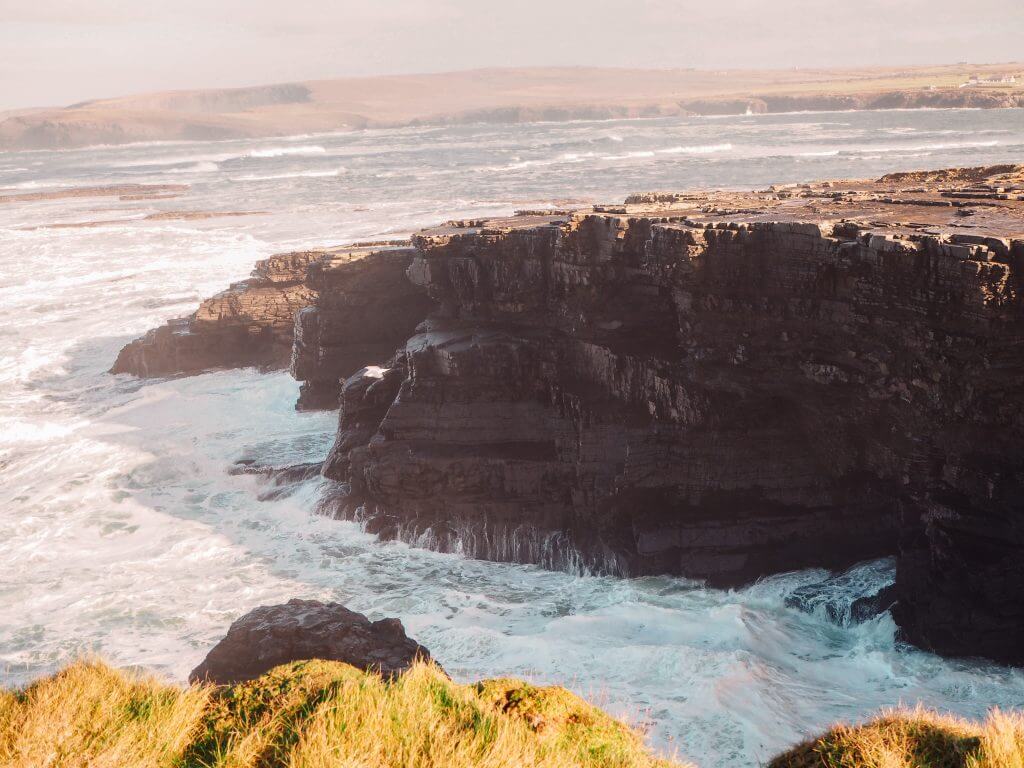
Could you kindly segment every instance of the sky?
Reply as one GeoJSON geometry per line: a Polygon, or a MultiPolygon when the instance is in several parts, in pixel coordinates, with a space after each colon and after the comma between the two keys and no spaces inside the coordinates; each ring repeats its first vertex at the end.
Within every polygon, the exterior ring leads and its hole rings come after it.
{"type": "Polygon", "coordinates": [[[494,66],[594,65],[627,67],[768,68],[936,64],[964,61],[987,63],[1024,59],[1024,3],[1019,0],[568,0],[181,0],[0,0],[0,109],[67,104],[87,99],[179,88],[224,87],[360,75],[432,72],[494,66]]]}

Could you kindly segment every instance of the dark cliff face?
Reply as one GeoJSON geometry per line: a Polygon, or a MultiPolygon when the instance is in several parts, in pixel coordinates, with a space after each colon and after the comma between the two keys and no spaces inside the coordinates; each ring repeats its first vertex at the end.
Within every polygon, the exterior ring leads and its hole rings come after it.
{"type": "Polygon", "coordinates": [[[481,557],[627,574],[678,573],[725,585],[808,566],[838,567],[882,554],[898,554],[895,616],[907,639],[938,652],[1024,663],[1024,487],[1024,313],[1020,291],[1024,257],[1024,176],[1016,166],[893,175],[874,182],[840,182],[772,188],[758,193],[649,194],[632,197],[625,206],[452,224],[414,236],[411,247],[349,249],[311,261],[300,284],[310,302],[296,314],[292,368],[310,405],[341,402],[338,437],[322,471],[337,483],[323,501],[327,511],[361,518],[380,535],[481,557]]]}
{"type": "MultiPolygon", "coordinates": [[[[343,504],[361,509],[380,531],[413,538],[428,531],[434,546],[459,546],[484,557],[535,560],[555,565],[578,555],[593,565],[624,573],[680,573],[731,585],[768,573],[816,565],[833,567],[896,551],[898,510],[953,488],[949,474],[965,450],[986,452],[996,444],[977,445],[979,431],[1019,429],[1019,423],[1001,423],[988,402],[1016,368],[990,376],[994,358],[1013,360],[1020,329],[1008,248],[944,243],[935,238],[890,239],[845,226],[825,232],[820,224],[756,223],[718,228],[612,214],[488,222],[485,226],[435,230],[414,238],[420,254],[409,272],[442,306],[387,372],[353,377],[343,393],[342,442],[324,472],[352,486],[343,504]],[[366,427],[367,415],[382,417],[375,432],[366,427]],[[367,444],[353,445],[356,421],[367,444]]],[[[1012,448],[998,466],[1016,460],[1012,448]]]]}
{"type": "Polygon", "coordinates": [[[291,373],[302,382],[299,408],[337,408],[340,382],[362,367],[386,362],[434,308],[434,304],[426,294],[408,281],[406,272],[416,253],[407,246],[384,244],[339,250],[312,265],[308,271],[306,283],[315,293],[312,302],[295,315],[291,373]]]}

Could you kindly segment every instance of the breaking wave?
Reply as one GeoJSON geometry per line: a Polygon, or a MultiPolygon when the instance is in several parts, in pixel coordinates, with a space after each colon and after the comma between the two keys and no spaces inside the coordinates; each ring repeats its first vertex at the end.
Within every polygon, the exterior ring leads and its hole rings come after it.
{"type": "Polygon", "coordinates": [[[272,158],[290,156],[311,156],[322,155],[326,153],[326,149],[322,146],[316,145],[307,145],[305,146],[297,146],[275,147],[270,148],[253,150],[244,156],[256,158],[272,158]]]}
{"type": "Polygon", "coordinates": [[[260,175],[248,175],[236,177],[232,177],[232,182],[260,181],[283,180],[301,178],[325,178],[336,177],[346,172],[344,167],[331,170],[318,170],[300,171],[287,173],[260,175]]]}
{"type": "Polygon", "coordinates": [[[657,151],[661,154],[709,154],[721,152],[727,152],[733,149],[733,145],[729,143],[722,143],[718,144],[689,146],[677,146],[657,151]]]}

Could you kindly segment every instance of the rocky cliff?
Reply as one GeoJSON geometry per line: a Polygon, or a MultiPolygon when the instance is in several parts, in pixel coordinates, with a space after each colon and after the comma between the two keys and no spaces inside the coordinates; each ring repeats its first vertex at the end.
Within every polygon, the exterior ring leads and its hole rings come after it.
{"type": "Polygon", "coordinates": [[[131,373],[141,376],[160,376],[195,373],[214,368],[255,366],[268,369],[286,367],[290,358],[295,313],[313,302],[316,292],[305,284],[307,267],[327,254],[319,250],[278,255],[258,262],[250,279],[232,285],[226,290],[202,302],[198,310],[191,317],[174,319],[124,347],[111,369],[112,373],[131,373]]]}
{"type": "Polygon", "coordinates": [[[433,307],[431,300],[406,279],[405,273],[414,256],[412,249],[391,243],[369,243],[340,248],[283,254],[258,262],[251,277],[204,301],[192,316],[175,319],[123,347],[110,372],[150,376],[189,374],[217,368],[258,367],[270,370],[290,367],[296,378],[304,382],[298,408],[336,408],[341,380],[366,364],[387,361],[433,307]]]}
{"type": "Polygon", "coordinates": [[[359,517],[380,534],[483,557],[632,574],[681,573],[725,585],[806,566],[840,567],[863,558],[899,553],[896,618],[910,640],[941,652],[1024,662],[1022,482],[1024,473],[1024,322],[1019,280],[1024,263],[1024,174],[1019,166],[1005,166],[772,188],[756,193],[637,194],[624,205],[569,212],[528,212],[509,219],[459,222],[416,234],[410,247],[360,251],[335,269],[325,258],[311,260],[302,284],[313,299],[296,317],[293,371],[308,383],[305,397],[328,402],[342,376],[339,437],[322,471],[337,483],[323,504],[334,513],[359,517]],[[388,279],[350,273],[388,263],[388,279]],[[397,353],[386,356],[387,340],[398,337],[397,353]]]}

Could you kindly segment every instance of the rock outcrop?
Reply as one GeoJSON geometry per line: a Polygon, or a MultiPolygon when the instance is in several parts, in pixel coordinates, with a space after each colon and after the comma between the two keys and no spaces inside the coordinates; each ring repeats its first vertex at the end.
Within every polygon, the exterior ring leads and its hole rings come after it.
{"type": "Polygon", "coordinates": [[[312,302],[315,294],[305,283],[307,267],[325,255],[321,250],[278,255],[258,262],[251,277],[204,301],[192,316],[173,320],[122,348],[111,373],[130,373],[139,376],[162,376],[197,373],[209,369],[253,366],[266,369],[285,368],[291,357],[295,313],[312,302]]]}
{"type": "Polygon", "coordinates": [[[815,565],[836,568],[866,557],[899,553],[896,617],[909,640],[940,652],[1024,662],[1022,491],[1024,465],[1024,317],[1020,293],[1024,224],[1020,168],[1004,167],[977,172],[777,188],[759,194],[644,196],[624,207],[447,226],[418,234],[411,275],[441,306],[388,368],[364,372],[345,383],[339,440],[323,471],[345,489],[327,505],[365,519],[374,531],[483,557],[538,562],[557,568],[583,564],[618,573],[680,573],[730,585],[772,572],[815,565]],[[970,205],[974,216],[966,229],[959,214],[970,205]]]}
{"type": "Polygon", "coordinates": [[[216,368],[257,367],[270,370],[290,367],[294,376],[302,382],[299,408],[337,408],[340,381],[363,366],[386,362],[433,308],[433,302],[406,279],[405,272],[414,257],[412,249],[385,242],[340,248],[283,254],[258,262],[252,277],[205,301],[192,316],[171,321],[125,346],[110,372],[152,377],[196,373],[216,368]]]}
{"type": "Polygon", "coordinates": [[[331,400],[341,379],[339,432],[322,472],[336,482],[323,501],[326,511],[361,519],[379,534],[475,556],[625,574],[674,573],[727,585],[806,566],[839,568],[869,557],[898,555],[896,593],[883,596],[908,639],[938,652],[1024,662],[1024,536],[1021,523],[1024,447],[1024,168],[1000,166],[891,175],[878,180],[777,186],[757,192],[651,193],[633,196],[623,205],[571,212],[528,212],[508,219],[456,222],[417,234],[410,245],[373,253],[406,271],[409,279],[333,278],[325,261],[311,262],[304,283],[315,297],[297,316],[293,371],[308,383],[305,398],[331,400]],[[391,356],[378,325],[390,323],[396,306],[410,310],[386,335],[409,331],[391,356]],[[374,354],[349,354],[365,342],[374,354]]]}
{"type": "Polygon", "coordinates": [[[209,653],[202,663],[190,673],[189,681],[233,684],[254,679],[275,667],[295,661],[318,659],[343,662],[363,670],[379,672],[388,678],[404,672],[416,659],[431,660],[429,651],[407,636],[399,619],[383,619],[375,622],[336,603],[292,599],[287,604],[259,607],[241,617],[231,625],[227,634],[209,653]]]}

